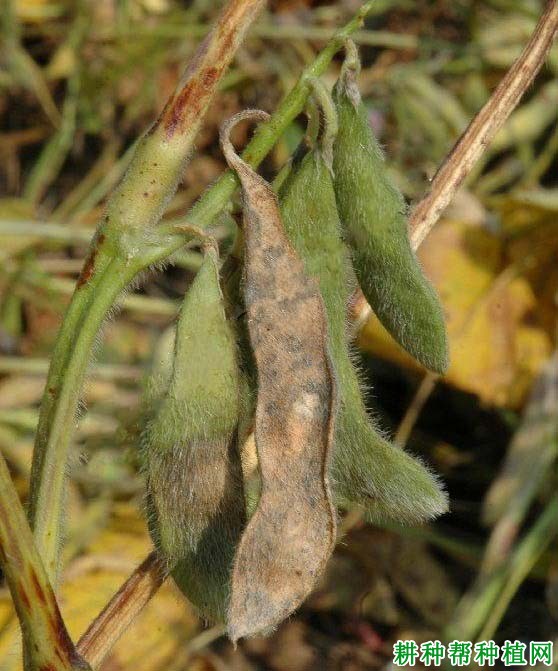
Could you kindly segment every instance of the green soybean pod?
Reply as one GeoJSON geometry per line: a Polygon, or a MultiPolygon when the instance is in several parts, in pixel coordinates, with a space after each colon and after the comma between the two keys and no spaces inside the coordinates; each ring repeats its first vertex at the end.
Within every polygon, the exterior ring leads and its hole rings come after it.
{"type": "Polygon", "coordinates": [[[334,149],[335,191],[341,219],[346,237],[351,247],[354,266],[363,293],[384,326],[396,341],[423,365],[436,372],[443,373],[448,366],[448,347],[443,312],[435,290],[423,273],[409,240],[406,217],[406,206],[402,195],[388,176],[382,152],[370,126],[355,80],[359,65],[355,47],[350,42],[345,63],[334,93],[339,122],[339,129],[334,149]]]}
{"type": "Polygon", "coordinates": [[[293,245],[303,260],[307,273],[318,281],[327,313],[329,349],[338,386],[338,408],[335,420],[334,441],[330,477],[337,502],[343,504],[355,502],[364,506],[370,517],[376,521],[417,522],[437,516],[447,510],[447,498],[437,479],[417,460],[385,439],[367,413],[362,396],[359,376],[350,351],[347,330],[347,303],[354,287],[354,278],[348,250],[340,237],[341,227],[337,210],[333,182],[327,159],[327,147],[325,151],[315,150],[307,154],[298,166],[294,166],[280,193],[280,203],[285,229],[293,245]]]}
{"type": "Polygon", "coordinates": [[[237,431],[244,404],[242,396],[245,386],[238,366],[235,333],[226,317],[219,279],[217,252],[209,247],[205,253],[203,262],[184,300],[177,325],[172,366],[162,358],[162,372],[154,375],[148,394],[150,413],[142,438],[142,450],[147,482],[147,503],[150,532],[156,547],[166,561],[177,585],[205,618],[211,621],[224,621],[229,599],[231,573],[235,550],[245,524],[245,508],[242,471],[237,442],[237,431]]]}

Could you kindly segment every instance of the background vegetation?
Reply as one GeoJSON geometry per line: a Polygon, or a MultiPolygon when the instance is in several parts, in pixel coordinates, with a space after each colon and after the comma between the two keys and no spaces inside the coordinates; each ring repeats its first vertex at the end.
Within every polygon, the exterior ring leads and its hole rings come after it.
{"type": "MultiPolygon", "coordinates": [[[[347,511],[342,522],[343,536],[322,586],[299,614],[268,639],[253,639],[233,650],[217,628],[206,630],[168,581],[105,662],[104,669],[285,671],[382,669],[390,663],[392,642],[408,637],[419,641],[443,637],[558,641],[558,517],[556,491],[558,360],[555,353],[558,279],[558,45],[540,75],[419,252],[424,265],[439,290],[447,315],[453,360],[447,376],[439,381],[417,368],[370,317],[359,338],[371,391],[370,403],[400,441],[441,473],[450,492],[452,512],[430,527],[381,529],[366,524],[357,511],[347,511]]],[[[48,361],[56,333],[106,197],[125,170],[133,141],[157,115],[190,55],[213,21],[218,8],[211,1],[143,0],[18,0],[10,14],[3,5],[0,96],[0,447],[25,500],[33,438],[48,361]]],[[[137,436],[140,395],[151,357],[201,259],[195,247],[177,255],[165,272],[151,275],[124,300],[121,314],[107,325],[87,386],[84,411],[73,450],[61,605],[72,636],[78,636],[151,547],[143,518],[142,481],[137,468],[137,436]]],[[[444,1],[379,0],[364,29],[355,34],[363,59],[361,85],[374,127],[386,149],[391,169],[410,202],[421,196],[438,165],[516,57],[532,31],[543,4],[537,0],[444,1]]],[[[225,167],[216,138],[221,120],[246,106],[273,110],[332,32],[357,11],[357,1],[276,0],[254,26],[225,79],[197,142],[197,150],[166,216],[178,218],[225,167]]],[[[0,588],[0,669],[19,668],[12,637],[17,625],[7,588],[0,588]]],[[[293,123],[261,171],[271,178],[297,145],[306,123],[293,123]]],[[[226,247],[232,231],[225,221],[216,230],[226,247]]],[[[324,79],[333,85],[340,64],[337,60],[324,79]]]]}

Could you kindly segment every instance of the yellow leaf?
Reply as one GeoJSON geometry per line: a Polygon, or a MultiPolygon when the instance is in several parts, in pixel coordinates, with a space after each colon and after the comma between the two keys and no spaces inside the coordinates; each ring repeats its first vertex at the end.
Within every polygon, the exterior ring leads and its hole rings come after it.
{"type": "MultiPolygon", "coordinates": [[[[516,265],[506,265],[504,242],[485,229],[462,221],[445,219],[438,224],[420,250],[420,257],[426,273],[437,287],[445,310],[450,343],[451,363],[445,380],[459,388],[476,394],[485,402],[515,408],[522,404],[534,377],[551,352],[551,340],[542,322],[541,310],[529,281],[516,265]]],[[[372,315],[361,331],[359,345],[365,349],[410,368],[418,370],[419,366],[397,346],[372,315]]]]}
{"type": "MultiPolygon", "coordinates": [[[[77,640],[134,569],[145,557],[152,548],[146,529],[145,521],[134,504],[115,504],[109,527],[100,532],[82,555],[70,564],[64,575],[59,600],[62,613],[73,640],[77,640]]],[[[112,665],[107,661],[107,668],[132,669],[136,671],[168,671],[181,659],[181,670],[187,671],[189,662],[187,644],[200,628],[200,622],[187,602],[179,593],[173,582],[169,578],[111,652],[112,665]]],[[[20,655],[17,649],[17,628],[9,595],[5,594],[0,600],[0,671],[17,671],[21,670],[20,655]]]]}

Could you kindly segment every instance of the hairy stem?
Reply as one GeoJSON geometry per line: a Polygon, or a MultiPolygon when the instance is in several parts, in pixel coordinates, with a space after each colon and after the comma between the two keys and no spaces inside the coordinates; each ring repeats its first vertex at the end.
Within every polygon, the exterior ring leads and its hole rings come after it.
{"type": "Polygon", "coordinates": [[[153,241],[149,228],[159,220],[175,190],[193,146],[194,139],[220,80],[242,40],[248,27],[264,4],[264,0],[229,0],[213,29],[200,46],[175,93],[168,102],[159,118],[138,143],[127,173],[109,200],[105,215],[98,228],[56,343],[42,403],[33,459],[30,505],[30,517],[37,543],[50,576],[56,581],[62,513],[65,469],[76,411],[87,366],[95,340],[104,318],[122,291],[142,269],[152,262],[153,241]]]}
{"type": "MultiPolygon", "coordinates": [[[[50,576],[56,577],[63,501],[64,472],[83,381],[94,343],[103,321],[116,299],[141,271],[167,258],[184,244],[184,234],[161,234],[150,228],[160,217],[175,188],[201,120],[217,84],[248,26],[263,3],[263,0],[238,0],[229,2],[216,26],[200,47],[180,86],[154,126],[140,141],[127,174],[109,201],[106,214],[97,232],[57,340],[42,403],[33,461],[30,514],[36,538],[50,576]],[[231,51],[223,51],[226,43],[231,51]]],[[[340,30],[309,67],[269,121],[261,125],[243,153],[243,158],[253,166],[259,165],[290,123],[303,109],[310,90],[307,80],[323,73],[348,36],[359,27],[375,2],[371,0],[364,4],[357,16],[340,30]]],[[[233,173],[228,170],[195,204],[186,218],[188,222],[201,228],[208,226],[227,204],[239,183],[233,173]]]]}

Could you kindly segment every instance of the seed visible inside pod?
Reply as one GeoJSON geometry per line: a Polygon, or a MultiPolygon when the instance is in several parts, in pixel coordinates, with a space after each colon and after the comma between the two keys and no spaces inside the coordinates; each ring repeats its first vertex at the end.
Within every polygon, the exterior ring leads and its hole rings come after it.
{"type": "Polygon", "coordinates": [[[236,115],[221,127],[221,144],[228,163],[238,173],[243,192],[245,256],[244,290],[249,336],[257,368],[258,390],[254,431],[262,482],[261,495],[256,510],[244,532],[235,559],[228,627],[232,640],[267,630],[280,622],[297,608],[315,585],[333,548],[335,537],[335,513],[332,506],[327,475],[335,406],[335,383],[327,350],[325,311],[317,285],[305,274],[303,264],[286,237],[275,195],[270,186],[236,154],[229,138],[230,128],[243,119],[263,120],[269,117],[264,112],[252,110],[236,115]]]}
{"type": "Polygon", "coordinates": [[[184,300],[177,326],[171,367],[163,358],[162,372],[154,374],[147,400],[150,416],[143,434],[142,447],[147,479],[147,502],[150,531],[157,549],[166,561],[178,586],[207,620],[224,621],[228,605],[231,572],[235,550],[245,523],[242,469],[237,447],[237,430],[243,406],[241,395],[243,384],[237,360],[235,333],[226,318],[220,285],[216,250],[208,247],[202,265],[184,300]]]}

